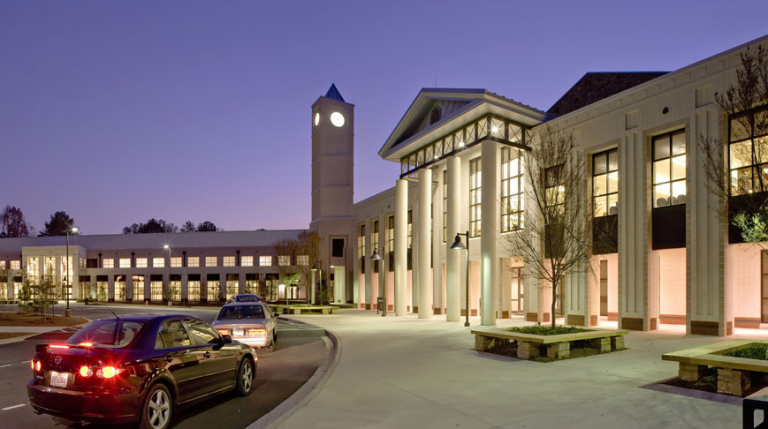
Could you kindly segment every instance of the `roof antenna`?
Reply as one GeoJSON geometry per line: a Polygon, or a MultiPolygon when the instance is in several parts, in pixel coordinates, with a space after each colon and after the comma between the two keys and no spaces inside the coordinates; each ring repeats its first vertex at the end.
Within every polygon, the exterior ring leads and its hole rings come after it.
{"type": "Polygon", "coordinates": [[[115,312],[110,308],[109,307],[106,303],[101,303],[112,313],[116,319],[117,320],[119,320],[119,318],[115,312]]]}

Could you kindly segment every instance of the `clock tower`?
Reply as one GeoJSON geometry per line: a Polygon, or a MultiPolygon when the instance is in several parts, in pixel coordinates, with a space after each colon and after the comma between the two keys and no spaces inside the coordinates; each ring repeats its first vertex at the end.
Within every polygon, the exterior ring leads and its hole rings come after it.
{"type": "Polygon", "coordinates": [[[310,229],[318,233],[322,239],[320,254],[323,276],[331,287],[329,299],[336,303],[343,303],[352,299],[352,281],[353,256],[351,239],[354,235],[353,200],[354,126],[354,106],[345,101],[333,83],[325,95],[319,98],[312,106],[312,217],[310,229]]]}

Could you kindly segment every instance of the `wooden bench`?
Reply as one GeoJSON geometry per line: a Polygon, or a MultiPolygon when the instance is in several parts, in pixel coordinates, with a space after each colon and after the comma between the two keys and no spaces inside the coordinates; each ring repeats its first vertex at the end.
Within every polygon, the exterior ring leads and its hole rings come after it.
{"type": "Polygon", "coordinates": [[[293,314],[298,315],[306,313],[337,314],[339,307],[325,306],[303,306],[281,305],[271,305],[270,307],[279,313],[288,314],[293,314]]]}
{"type": "Polygon", "coordinates": [[[590,330],[585,332],[551,335],[537,335],[506,331],[498,328],[478,328],[470,331],[475,335],[475,350],[484,351],[490,349],[494,339],[508,340],[517,343],[517,357],[521,359],[530,359],[540,356],[542,346],[546,346],[547,357],[554,359],[560,359],[570,357],[570,343],[576,341],[589,341],[590,347],[602,353],[624,349],[624,336],[629,332],[624,330],[590,330]]]}
{"type": "Polygon", "coordinates": [[[738,396],[743,396],[744,392],[750,389],[751,372],[768,373],[768,361],[764,360],[726,356],[723,353],[757,343],[768,344],[768,341],[747,339],[733,339],[661,355],[663,360],[679,362],[679,377],[684,381],[696,382],[704,375],[709,367],[717,368],[717,392],[738,396]]]}

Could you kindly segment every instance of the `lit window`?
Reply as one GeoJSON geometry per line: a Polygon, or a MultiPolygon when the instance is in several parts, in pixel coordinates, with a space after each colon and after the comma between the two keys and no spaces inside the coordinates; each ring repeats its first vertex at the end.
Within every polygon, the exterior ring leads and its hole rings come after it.
{"type": "Polygon", "coordinates": [[[106,268],[110,269],[114,268],[114,259],[112,258],[103,258],[102,261],[102,268],[106,268]]]}
{"type": "Polygon", "coordinates": [[[565,203],[565,192],[564,173],[565,175],[564,165],[559,165],[545,169],[545,201],[547,209],[552,211],[552,215],[553,219],[558,219],[563,212],[565,203]]]}
{"type": "Polygon", "coordinates": [[[523,227],[524,213],[523,207],[524,202],[523,157],[521,151],[511,148],[502,148],[501,181],[501,226],[502,232],[508,232],[517,230],[523,227]]]}
{"type": "Polygon", "coordinates": [[[389,216],[387,220],[388,226],[386,232],[386,252],[389,258],[388,263],[388,270],[393,272],[394,268],[394,220],[395,220],[394,216],[389,216]]]}
{"type": "Polygon", "coordinates": [[[165,263],[165,259],[162,257],[157,257],[153,258],[153,267],[156,268],[162,268],[165,266],[164,261],[165,263]]]}
{"type": "Polygon", "coordinates": [[[6,268],[6,261],[0,261],[0,270],[5,270],[6,268]]]}
{"type": "Polygon", "coordinates": [[[20,260],[13,260],[11,261],[10,262],[10,269],[13,270],[20,270],[21,268],[20,260]]]}
{"type": "Polygon", "coordinates": [[[206,286],[206,296],[208,302],[214,302],[219,301],[220,287],[219,280],[214,280],[208,279],[206,286]]]}
{"type": "Polygon", "coordinates": [[[291,260],[290,256],[286,255],[281,255],[279,256],[278,257],[278,265],[281,266],[290,266],[291,264],[291,260]]]}
{"type": "Polygon", "coordinates": [[[216,256],[206,256],[205,259],[205,266],[208,267],[216,267],[218,262],[216,256]]]}
{"type": "Polygon", "coordinates": [[[685,144],[686,136],[684,130],[655,137],[653,141],[653,208],[682,204],[686,203],[686,148],[685,144]]]}
{"type": "MultiPolygon", "coordinates": [[[[379,253],[379,221],[375,219],[372,223],[372,253],[374,252],[379,253]]],[[[379,270],[379,261],[373,261],[373,272],[378,274],[379,270]]]]}
{"type": "Polygon", "coordinates": [[[309,266],[309,256],[307,255],[297,255],[297,265],[300,266],[309,266]]]}
{"type": "Polygon", "coordinates": [[[133,294],[132,298],[134,302],[139,302],[144,301],[144,286],[145,280],[144,276],[137,275],[132,276],[133,290],[133,294]]]}
{"type": "Polygon", "coordinates": [[[365,273],[366,239],[365,224],[360,224],[358,227],[358,240],[357,238],[358,246],[359,268],[359,273],[365,273]]]}
{"type": "Polygon", "coordinates": [[[226,267],[234,267],[235,265],[235,256],[224,256],[223,259],[223,266],[226,267]]]}
{"type": "Polygon", "coordinates": [[[195,302],[200,301],[200,296],[201,288],[199,280],[188,280],[188,301],[192,301],[195,302]]]}
{"type": "Polygon", "coordinates": [[[480,157],[470,160],[469,183],[469,200],[470,236],[472,237],[477,237],[481,235],[481,193],[482,171],[481,159],[480,157]]]}
{"type": "Polygon", "coordinates": [[[139,268],[147,268],[148,264],[148,259],[146,258],[136,258],[136,267],[139,268]]]}
{"type": "Polygon", "coordinates": [[[188,267],[199,267],[200,265],[200,258],[196,256],[192,257],[188,257],[187,262],[188,267]]]}
{"type": "Polygon", "coordinates": [[[443,214],[442,219],[443,223],[442,240],[445,244],[447,237],[447,192],[448,188],[447,183],[447,169],[443,171],[443,183],[442,187],[443,199],[442,197],[443,205],[443,214]]]}
{"type": "MultiPolygon", "coordinates": [[[[150,281],[150,301],[162,301],[163,297],[163,281],[150,281]]],[[[159,258],[154,258],[157,259],[159,258]]]]}
{"type": "Polygon", "coordinates": [[[182,266],[182,257],[172,257],[170,262],[172,268],[181,268],[182,266]]]}
{"type": "Polygon", "coordinates": [[[271,266],[272,264],[272,256],[260,256],[259,259],[259,265],[262,266],[271,266]]]}
{"type": "Polygon", "coordinates": [[[241,266],[248,267],[252,267],[254,263],[254,259],[253,256],[242,256],[241,259],[241,266]]]}
{"type": "Polygon", "coordinates": [[[131,266],[131,259],[129,258],[120,258],[119,261],[119,268],[130,268],[131,266]]]}
{"type": "Polygon", "coordinates": [[[732,196],[768,191],[768,138],[765,124],[768,117],[768,110],[764,109],[730,117],[729,152],[730,190],[732,196]]]}
{"type": "Polygon", "coordinates": [[[598,153],[593,156],[593,211],[594,217],[598,217],[614,215],[618,215],[618,182],[619,178],[618,167],[618,149],[614,149],[598,153]]]}

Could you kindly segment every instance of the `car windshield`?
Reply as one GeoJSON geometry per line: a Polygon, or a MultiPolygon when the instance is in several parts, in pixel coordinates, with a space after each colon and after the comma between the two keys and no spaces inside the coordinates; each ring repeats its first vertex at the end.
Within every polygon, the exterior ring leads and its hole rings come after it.
{"type": "Polygon", "coordinates": [[[261,305],[249,305],[247,306],[239,306],[223,307],[217,318],[218,320],[245,319],[264,319],[264,311],[261,305]]]}
{"type": "Polygon", "coordinates": [[[67,344],[74,345],[88,343],[94,347],[121,348],[130,344],[138,335],[144,326],[144,323],[129,321],[113,320],[95,321],[94,322],[80,330],[67,341],[67,344]]]}
{"type": "Polygon", "coordinates": [[[239,295],[237,296],[236,297],[236,301],[239,302],[260,302],[259,298],[255,295],[239,295]]]}

